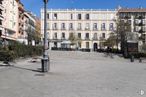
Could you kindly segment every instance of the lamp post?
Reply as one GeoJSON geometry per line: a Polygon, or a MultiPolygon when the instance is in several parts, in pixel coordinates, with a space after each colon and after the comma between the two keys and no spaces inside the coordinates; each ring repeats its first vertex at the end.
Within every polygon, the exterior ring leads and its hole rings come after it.
{"type": "Polygon", "coordinates": [[[42,65],[42,72],[48,72],[50,68],[49,60],[48,51],[47,52],[48,48],[48,42],[47,38],[46,25],[47,27],[46,23],[47,25],[46,18],[46,13],[48,0],[43,0],[44,2],[44,47],[43,52],[42,65]]]}

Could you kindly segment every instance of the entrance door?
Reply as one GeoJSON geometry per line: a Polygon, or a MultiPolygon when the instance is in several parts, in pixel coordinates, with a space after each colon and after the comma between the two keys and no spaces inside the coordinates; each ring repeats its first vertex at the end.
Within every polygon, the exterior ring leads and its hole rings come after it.
{"type": "Polygon", "coordinates": [[[95,52],[96,51],[97,51],[98,48],[97,43],[94,43],[93,47],[95,52]]]}

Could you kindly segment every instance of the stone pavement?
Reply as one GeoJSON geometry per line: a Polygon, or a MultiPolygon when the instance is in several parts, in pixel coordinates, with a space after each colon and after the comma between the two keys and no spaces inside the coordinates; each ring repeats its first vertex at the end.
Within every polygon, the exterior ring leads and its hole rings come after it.
{"type": "Polygon", "coordinates": [[[70,52],[54,51],[50,51],[49,54],[51,62],[51,68],[50,72],[45,74],[38,72],[41,68],[41,64],[40,60],[34,63],[30,62],[32,59],[23,59],[19,60],[15,63],[10,63],[14,66],[6,66],[0,65],[0,97],[146,97],[146,62],[140,63],[139,64],[138,60],[132,63],[128,60],[121,58],[115,55],[114,58],[106,57],[101,53],[87,52],[76,52],[72,51],[70,52]]]}

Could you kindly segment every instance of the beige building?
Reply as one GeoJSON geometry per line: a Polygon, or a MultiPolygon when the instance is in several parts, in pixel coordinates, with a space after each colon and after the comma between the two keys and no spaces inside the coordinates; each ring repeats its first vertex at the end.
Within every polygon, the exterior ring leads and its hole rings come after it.
{"type": "MultiPolygon", "coordinates": [[[[102,48],[103,46],[101,45],[104,39],[106,39],[109,37],[109,33],[110,33],[114,30],[115,26],[115,21],[117,11],[115,10],[105,10],[81,9],[48,9],[47,12],[47,29],[49,44],[49,48],[51,49],[52,47],[63,48],[71,48],[86,49],[95,50],[98,48],[102,48]]],[[[43,36],[44,30],[44,11],[42,8],[41,13],[41,30],[43,36]]]]}
{"type": "Polygon", "coordinates": [[[4,9],[3,4],[3,0],[0,0],[0,37],[2,35],[3,29],[3,25],[4,15],[3,17],[4,13],[3,15],[4,9]]]}
{"type": "Polygon", "coordinates": [[[3,0],[3,5],[4,9],[3,16],[4,16],[3,27],[4,29],[2,33],[2,38],[4,38],[8,40],[16,40],[18,35],[18,15],[19,13],[18,8],[18,4],[19,0],[3,0]]]}

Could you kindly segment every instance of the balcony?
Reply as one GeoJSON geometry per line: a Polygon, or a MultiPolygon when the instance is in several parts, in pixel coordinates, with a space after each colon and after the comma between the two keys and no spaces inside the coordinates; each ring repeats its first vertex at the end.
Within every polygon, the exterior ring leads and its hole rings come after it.
{"type": "Polygon", "coordinates": [[[86,40],[90,40],[89,37],[85,37],[84,39],[86,40]]]}
{"type": "Polygon", "coordinates": [[[51,30],[58,30],[58,28],[54,28],[51,30]]]}
{"type": "Polygon", "coordinates": [[[74,28],[69,28],[69,30],[74,30],[74,28]]]}
{"type": "Polygon", "coordinates": [[[94,40],[98,40],[98,38],[96,37],[91,38],[94,40]]]}
{"type": "Polygon", "coordinates": [[[142,23],[142,20],[138,19],[135,19],[135,24],[138,25],[142,23]]]}
{"type": "Polygon", "coordinates": [[[77,28],[78,31],[81,31],[83,29],[81,28],[77,28]]]}
{"type": "Polygon", "coordinates": [[[97,28],[93,28],[93,31],[98,31],[98,29],[97,28]]]}
{"type": "Polygon", "coordinates": [[[85,30],[90,30],[90,28],[88,27],[86,27],[85,30]]]}
{"type": "Polygon", "coordinates": [[[143,15],[139,15],[135,16],[135,19],[144,19],[146,17],[143,15]]]}
{"type": "Polygon", "coordinates": [[[142,27],[142,30],[146,32],[146,27],[144,27],[146,26],[142,27]]]}
{"type": "Polygon", "coordinates": [[[65,37],[61,37],[61,40],[66,40],[66,38],[65,37]]]}
{"type": "Polygon", "coordinates": [[[58,38],[57,37],[53,37],[53,40],[58,40],[58,38]]]}
{"type": "Polygon", "coordinates": [[[137,31],[138,33],[141,29],[141,27],[137,26],[135,28],[136,33],[137,31]]]}
{"type": "Polygon", "coordinates": [[[146,23],[146,19],[143,19],[142,22],[145,26],[146,23]]]}
{"type": "Polygon", "coordinates": [[[106,29],[105,28],[101,28],[101,31],[106,31],[106,29]]]}
{"type": "Polygon", "coordinates": [[[61,30],[66,30],[66,28],[61,28],[61,30]]]}

